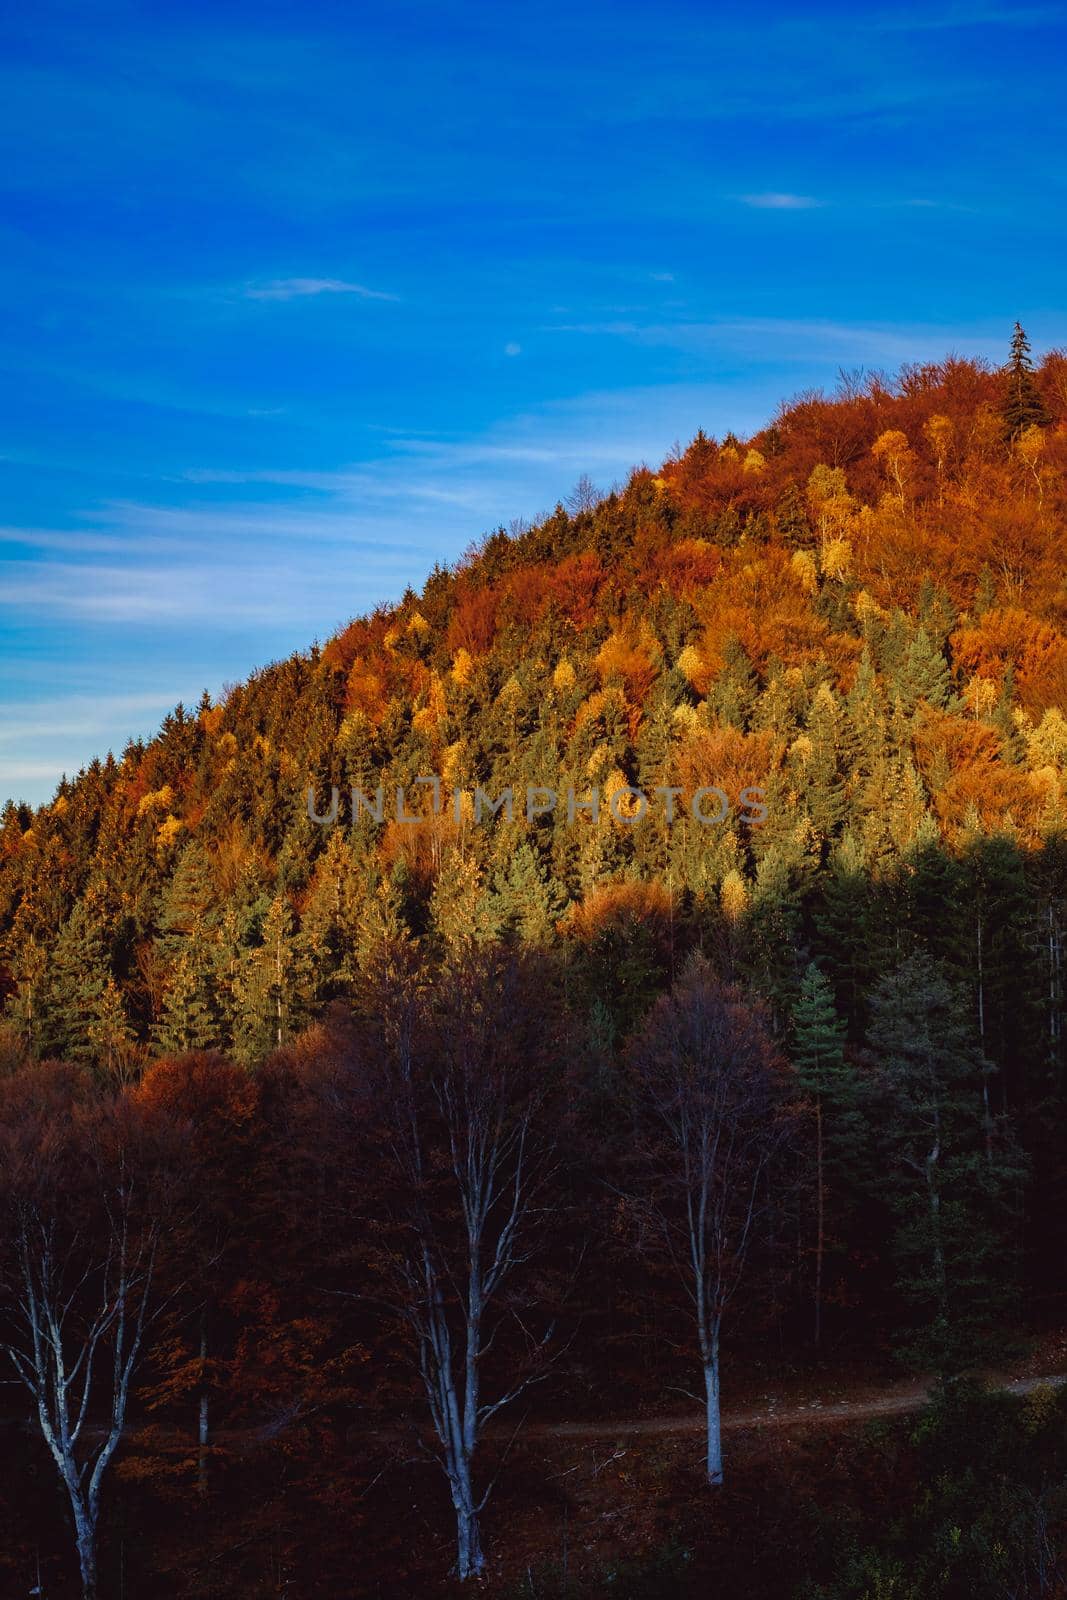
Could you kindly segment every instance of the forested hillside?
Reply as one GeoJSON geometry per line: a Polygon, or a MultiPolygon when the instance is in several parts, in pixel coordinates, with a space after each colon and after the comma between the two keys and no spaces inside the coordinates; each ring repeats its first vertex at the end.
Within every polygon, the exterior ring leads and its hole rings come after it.
{"type": "MultiPolygon", "coordinates": [[[[645,930],[633,980],[656,987],[661,926],[670,926],[674,961],[693,943],[723,942],[778,1006],[794,992],[808,954],[823,958],[855,1038],[862,1025],[864,980],[881,967],[878,925],[901,951],[904,888],[943,845],[938,871],[962,876],[940,917],[939,951],[975,975],[973,893],[1001,894],[1003,873],[1021,873],[1018,940],[1034,942],[1034,960],[997,952],[1033,981],[1041,1056],[1059,1058],[1054,866],[1067,758],[1067,360],[1056,354],[1021,385],[959,359],[794,402],[750,442],[705,438],[598,502],[583,485],[578,508],[511,537],[498,532],[394,608],[355,622],[324,647],[267,668],[194,713],[179,707],[152,742],[91,765],[36,813],[9,805],[0,835],[0,918],[8,1023],[21,1048],[129,1073],[156,1052],[218,1045],[251,1063],[353,984],[374,942],[403,928],[428,943],[499,935],[591,956],[610,925],[645,930]],[[320,828],[306,818],[309,783],[325,813],[330,785],[393,788],[432,773],[446,784],[444,816],[421,827],[320,828]],[[564,807],[529,826],[456,825],[448,790],[602,789],[602,816],[568,825],[564,807]],[[721,786],[736,804],[723,826],[665,825],[659,805],[641,822],[614,820],[606,800],[621,785],[721,786]],[[759,829],[739,827],[735,796],[747,783],[766,786],[768,819],[759,829]],[[966,928],[948,927],[951,908],[967,907],[966,928]],[[874,919],[864,939],[845,932],[874,919]]],[[[611,1029],[626,1028],[640,999],[603,994],[611,1029]]],[[[985,1044],[1003,1057],[1009,1023],[994,1001],[985,1044]]]]}
{"type": "MultiPolygon", "coordinates": [[[[1067,990],[1067,355],[1034,362],[1019,328],[1003,370],[956,358],[798,398],[752,439],[697,437],[606,496],[585,481],[539,525],[494,533],[401,601],[192,710],[179,706],[152,741],[94,763],[36,811],[9,803],[0,828],[0,975],[7,1333],[42,1436],[17,1444],[35,1471],[0,1504],[13,1575],[45,1547],[57,1589],[75,1567],[48,1529],[72,1517],[85,1595],[87,1551],[117,1573],[128,1526],[158,1529],[136,1557],[143,1592],[185,1596],[427,1593],[454,1558],[460,1579],[487,1569],[502,1593],[579,1594],[545,1569],[558,1547],[512,1552],[531,1507],[557,1530],[561,1489],[521,1451],[529,1416],[629,1414],[695,1390],[707,1423],[701,1468],[675,1472],[662,1503],[730,1485],[719,1434],[720,1383],[755,1361],[825,1374],[838,1357],[952,1376],[1010,1353],[1067,1317],[1067,990]],[[84,1375],[121,1334],[131,1371],[107,1368],[84,1407],[47,1366],[34,1317],[96,1294],[70,1328],[84,1375]],[[188,1561],[173,1505],[191,1507],[198,1557],[188,1561]],[[692,809],[699,790],[726,797],[720,821],[692,809]],[[85,1500],[98,1453],[108,1516],[85,1500]],[[514,811],[476,813],[510,787],[514,811]]],[[[652,1507],[614,1594],[699,1593],[712,1556],[726,1595],[1056,1594],[1066,1466],[1051,1411],[995,1419],[965,1390],[956,1422],[946,1399],[909,1443],[859,1467],[910,1517],[905,1564],[928,1562],[920,1589],[895,1588],[901,1551],[851,1502],[847,1552],[788,1483],[780,1515],[797,1568],[756,1559],[755,1479],[703,1529],[652,1507]],[[969,1471],[956,1423],[1001,1449],[969,1538],[951,1550],[953,1474],[969,1471]],[[910,1448],[942,1461],[944,1505],[915,1510],[910,1448]],[[1026,1454],[1043,1451],[1040,1481],[1003,1464],[1026,1454]],[[1053,1552],[1045,1588],[1031,1570],[1041,1538],[1053,1552]]],[[[818,1467],[848,1500],[841,1458],[818,1467]]]]}

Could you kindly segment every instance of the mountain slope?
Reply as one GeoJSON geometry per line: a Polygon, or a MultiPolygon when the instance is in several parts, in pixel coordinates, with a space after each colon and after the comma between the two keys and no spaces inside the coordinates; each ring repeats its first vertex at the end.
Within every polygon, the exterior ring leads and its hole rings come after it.
{"type": "MultiPolygon", "coordinates": [[[[624,489],[512,537],[499,532],[395,606],[354,622],[323,648],[262,669],[218,704],[176,710],[153,741],[93,764],[35,813],[9,804],[0,829],[0,945],[10,1051],[81,1058],[126,1073],[155,1051],[220,1045],[251,1063],[292,1034],[331,998],[356,995],[369,952],[397,932],[431,942],[498,935],[577,951],[591,996],[610,972],[604,1026],[625,1032],[683,945],[710,942],[783,1005],[805,956],[826,949],[840,1000],[858,1027],[863,974],[853,970],[848,920],[873,914],[849,898],[861,880],[884,929],[913,914],[900,901],[917,859],[937,850],[952,871],[991,848],[1031,905],[1060,904],[1060,840],[1067,818],[1067,358],[1054,353],[1033,373],[1025,353],[1006,373],[956,359],[797,400],[751,441],[696,439],[657,471],[636,470],[624,489]],[[477,786],[516,791],[515,819],[473,820],[477,786]],[[693,819],[692,793],[713,786],[725,792],[730,813],[716,826],[693,819]],[[353,784],[370,796],[383,784],[383,820],[348,825],[353,784]],[[322,827],[306,815],[309,784],[323,813],[333,784],[343,792],[339,825],[322,827]],[[551,788],[557,807],[526,820],[527,786],[551,788]],[[426,816],[419,825],[396,820],[395,786],[426,816]],[[430,817],[431,788],[413,780],[436,775],[444,787],[441,815],[430,817]],[[764,790],[765,822],[739,798],[748,787],[764,790]],[[565,805],[599,791],[599,818],[565,805]],[[670,825],[660,787],[680,790],[670,825]],[[633,958],[620,966],[615,937],[633,958]]],[[[1045,1035],[1060,1049],[1058,951],[1052,990],[1042,975],[1045,1035]]]]}

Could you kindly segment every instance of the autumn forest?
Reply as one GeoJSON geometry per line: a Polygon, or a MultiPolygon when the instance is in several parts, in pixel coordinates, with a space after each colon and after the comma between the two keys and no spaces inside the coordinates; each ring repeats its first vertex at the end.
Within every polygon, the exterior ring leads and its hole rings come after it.
{"type": "Polygon", "coordinates": [[[0,1480],[0,1592],[102,1600],[306,1600],[486,1593],[500,1600],[654,1600],[710,1594],[759,1600],[1059,1597],[1067,1594],[1067,694],[1067,353],[1035,355],[1017,323],[1001,365],[954,357],[799,395],[751,438],[697,436],[607,493],[584,477],[547,518],[490,534],[393,605],[165,720],[156,737],[90,763],[40,807],[8,803],[0,823],[0,1420],[8,1469],[0,1480]]]}

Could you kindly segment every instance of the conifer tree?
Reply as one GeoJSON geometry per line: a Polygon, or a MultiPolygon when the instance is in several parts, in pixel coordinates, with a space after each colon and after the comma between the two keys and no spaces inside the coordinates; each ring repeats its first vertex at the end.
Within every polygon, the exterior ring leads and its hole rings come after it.
{"type": "Polygon", "coordinates": [[[217,907],[218,887],[206,854],[196,842],[191,842],[183,851],[163,895],[159,915],[160,934],[158,946],[168,976],[160,1012],[152,1030],[155,1050],[169,1055],[216,1048],[224,1042],[218,979],[219,948],[217,938],[219,915],[217,907]]]}
{"type": "Polygon", "coordinates": [[[775,509],[775,519],[778,531],[785,542],[794,548],[803,548],[814,544],[814,533],[808,516],[804,495],[795,483],[789,483],[775,509]]]}
{"type": "Polygon", "coordinates": [[[866,1023],[866,997],[872,980],[888,955],[880,911],[879,885],[874,881],[863,846],[851,833],[845,833],[831,854],[825,872],[820,876],[813,914],[816,947],[822,969],[831,976],[850,1039],[856,1043],[862,1034],[866,1023]]]}
{"type": "Polygon", "coordinates": [[[846,816],[849,799],[845,775],[857,753],[851,723],[843,714],[829,685],[821,684],[816,692],[808,718],[806,732],[810,747],[803,762],[804,798],[808,813],[820,838],[824,843],[835,836],[846,816]]]}
{"type": "Polygon", "coordinates": [[[1036,384],[1030,344],[1025,332],[1017,320],[1014,326],[1008,363],[1004,371],[1005,395],[1001,410],[1005,431],[1009,439],[1014,440],[1030,426],[1046,427],[1051,420],[1036,384]]]}
{"type": "Polygon", "coordinates": [[[273,896],[262,923],[261,942],[246,951],[238,985],[234,1051],[245,1062],[258,1062],[292,1038],[309,1016],[313,982],[307,947],[296,931],[292,912],[283,894],[273,896]]]}
{"type": "Polygon", "coordinates": [[[959,613],[951,597],[941,585],[934,583],[930,576],[926,574],[920,587],[917,605],[917,618],[932,644],[939,652],[943,652],[947,642],[959,619],[959,613]]]}
{"type": "Polygon", "coordinates": [[[982,1083],[989,1068],[978,1047],[963,995],[948,982],[941,967],[926,956],[911,956],[879,983],[872,995],[868,1038],[883,1108],[879,1120],[883,1184],[897,1220],[894,1242],[901,1295],[915,1307],[921,1322],[907,1350],[913,1359],[947,1373],[973,1361],[990,1335],[1010,1293],[1014,1270],[1012,1201],[1022,1175],[1021,1161],[1008,1124],[998,1122],[991,1155],[987,1149],[982,1083]]]}
{"type": "Polygon", "coordinates": [[[708,703],[719,720],[739,729],[747,727],[758,693],[758,679],[749,656],[738,639],[732,635],[726,642],[723,649],[724,665],[708,697],[708,703]]]}
{"type": "Polygon", "coordinates": [[[356,960],[361,973],[370,972],[381,952],[394,944],[407,942],[411,937],[411,931],[404,914],[404,897],[394,874],[379,875],[373,867],[367,871],[357,916],[355,943],[356,960]]]}
{"type": "Polygon", "coordinates": [[[844,1057],[845,1023],[837,1016],[830,984],[813,962],[805,972],[792,1012],[793,1059],[800,1085],[814,1106],[816,1238],[814,1288],[814,1344],[821,1344],[824,1294],[824,1267],[827,1250],[836,1243],[833,1200],[840,1206],[852,1182],[862,1147],[863,1129],[857,1078],[844,1057]]]}
{"type": "Polygon", "coordinates": [[[522,840],[511,855],[506,868],[495,875],[492,892],[488,899],[488,914],[504,936],[511,936],[526,945],[548,943],[566,903],[560,888],[545,870],[535,848],[529,841],[522,840]]]}
{"type": "Polygon", "coordinates": [[[921,700],[942,710],[949,705],[951,694],[951,676],[947,661],[941,651],[933,642],[925,627],[919,626],[908,646],[897,680],[898,687],[904,707],[911,712],[921,700]]]}
{"type": "Polygon", "coordinates": [[[194,931],[174,952],[159,1018],[153,1030],[153,1043],[159,1054],[173,1055],[217,1048],[221,1042],[222,1031],[215,982],[214,952],[194,925],[194,931]]]}
{"type": "Polygon", "coordinates": [[[807,697],[799,674],[788,674],[778,663],[768,663],[766,687],[757,702],[752,719],[752,729],[772,732],[777,737],[787,741],[798,730],[806,709],[807,697]]]}
{"type": "Polygon", "coordinates": [[[489,897],[484,892],[477,862],[455,845],[445,851],[430,897],[430,923],[436,937],[446,946],[461,945],[469,941],[483,941],[495,937],[499,932],[499,923],[493,913],[489,897]]]}
{"type": "Polygon", "coordinates": [[[355,945],[360,903],[361,875],[348,839],[342,828],[333,829],[325,850],[316,865],[301,922],[301,931],[314,970],[316,996],[324,999],[351,984],[355,975],[355,945]]]}
{"type": "Polygon", "coordinates": [[[959,937],[954,941],[950,959],[973,994],[979,1047],[997,1070],[1001,1097],[1018,1110],[1041,1095],[1040,1074],[1033,1070],[1041,1055],[1039,1015],[1031,985],[1027,983],[1031,957],[1028,941],[1032,905],[1022,855],[1008,834],[989,836],[979,833],[966,840],[959,866],[963,914],[958,920],[959,937]]]}
{"type": "Polygon", "coordinates": [[[815,836],[810,826],[802,824],[761,852],[751,903],[745,917],[745,938],[741,941],[740,958],[743,970],[755,983],[759,993],[769,1002],[777,1029],[783,1029],[796,998],[804,960],[801,947],[802,903],[805,884],[813,868],[815,836]]]}
{"type": "Polygon", "coordinates": [[[195,926],[201,928],[212,925],[221,893],[217,875],[202,847],[194,841],[187,845],[180,856],[162,897],[159,920],[160,929],[165,938],[173,935],[188,936],[195,926]]]}
{"type": "Polygon", "coordinates": [[[900,693],[900,685],[905,673],[908,650],[913,638],[912,628],[906,615],[898,608],[892,614],[887,625],[879,621],[869,629],[869,640],[877,667],[886,676],[890,697],[900,693]]]}
{"type": "Polygon", "coordinates": [[[906,954],[924,950],[936,960],[952,961],[964,938],[961,920],[969,914],[963,892],[963,874],[958,860],[945,849],[933,818],[924,817],[911,845],[904,853],[904,871],[898,875],[896,920],[906,944],[906,954]]]}
{"type": "Polygon", "coordinates": [[[99,899],[90,895],[78,901],[60,931],[43,980],[38,1034],[42,1054],[71,1061],[99,1064],[132,1035],[113,978],[99,899]]]}
{"type": "Polygon", "coordinates": [[[1034,986],[1041,1020],[1041,1043],[1039,1054],[1044,1063],[1046,1094],[1056,1098],[1062,1097],[1067,1089],[1067,835],[1057,830],[1045,837],[1040,850],[1024,861],[1029,909],[1027,944],[1039,976],[1034,986]]]}
{"type": "Polygon", "coordinates": [[[6,1014],[25,1053],[33,1059],[42,1055],[41,1042],[42,1009],[49,957],[45,948],[32,934],[18,941],[9,962],[11,977],[15,986],[6,1014]]]}
{"type": "Polygon", "coordinates": [[[94,1009],[95,1013],[88,1027],[88,1037],[98,1069],[109,1078],[122,1075],[129,1067],[134,1036],[119,989],[114,977],[109,972],[94,1009]]]}

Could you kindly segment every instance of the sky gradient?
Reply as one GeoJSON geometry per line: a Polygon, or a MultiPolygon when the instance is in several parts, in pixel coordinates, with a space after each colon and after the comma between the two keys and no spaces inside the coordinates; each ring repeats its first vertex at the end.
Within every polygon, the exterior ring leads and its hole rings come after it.
{"type": "Polygon", "coordinates": [[[552,507],[585,471],[603,488],[696,432],[754,431],[784,398],[857,367],[889,369],[954,351],[1002,360],[1017,316],[1039,350],[1065,343],[1067,5],[931,5],[867,10],[766,5],[755,26],[733,9],[697,5],[267,4],[55,5],[46,0],[0,22],[0,495],[0,798],[46,799],[61,774],[154,729],[165,711],[332,632],[495,527],[552,507]]]}

